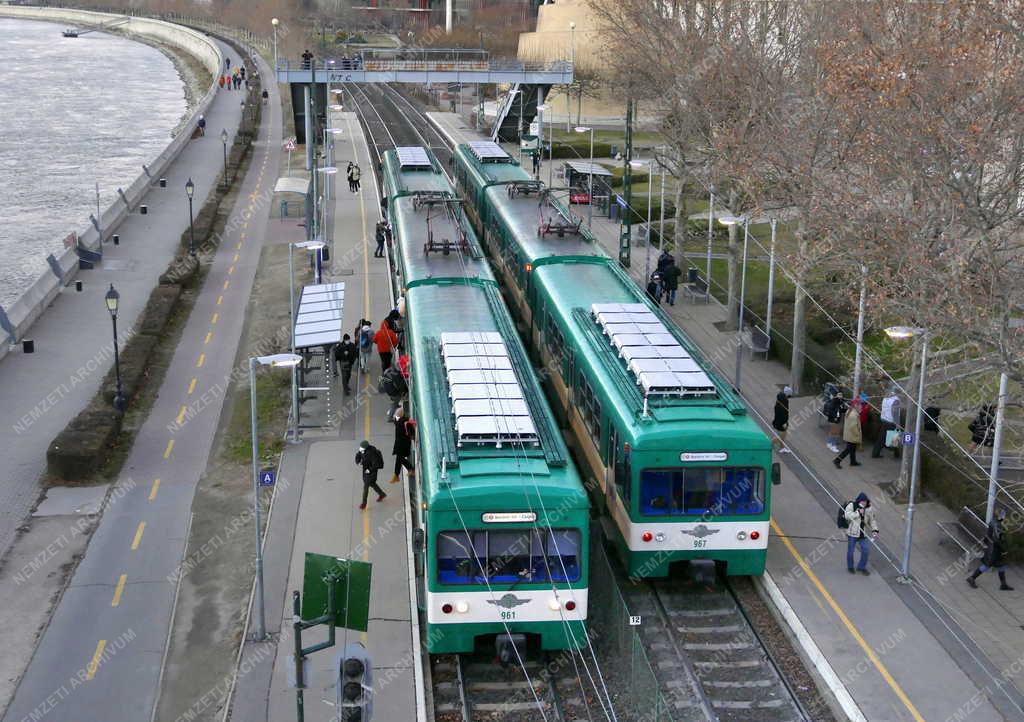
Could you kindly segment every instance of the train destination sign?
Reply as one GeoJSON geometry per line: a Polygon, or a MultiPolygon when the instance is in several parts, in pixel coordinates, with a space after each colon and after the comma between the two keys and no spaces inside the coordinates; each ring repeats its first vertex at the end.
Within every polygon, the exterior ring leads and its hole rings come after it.
{"type": "Polygon", "coordinates": [[[691,462],[714,461],[723,462],[727,460],[728,456],[727,452],[682,452],[679,459],[683,462],[691,462]]]}
{"type": "Polygon", "coordinates": [[[536,521],[536,512],[489,512],[482,514],[482,522],[487,523],[531,523],[536,521]]]}

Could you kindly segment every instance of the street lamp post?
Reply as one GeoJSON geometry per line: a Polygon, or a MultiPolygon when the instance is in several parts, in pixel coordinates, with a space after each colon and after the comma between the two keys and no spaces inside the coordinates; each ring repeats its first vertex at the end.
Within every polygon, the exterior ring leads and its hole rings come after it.
{"type": "Polygon", "coordinates": [[[223,172],[222,187],[226,189],[227,187],[227,151],[228,133],[224,127],[220,135],[222,141],[223,151],[223,172]]]}
{"type": "Polygon", "coordinates": [[[185,189],[188,200],[189,208],[189,221],[190,236],[189,253],[191,257],[196,257],[194,231],[193,200],[195,185],[190,177],[185,184],[185,189]]]}
{"type": "MultiPolygon", "coordinates": [[[[575,39],[574,41],[576,23],[572,20],[569,25],[570,31],[570,64],[575,74],[575,39]]],[[[567,86],[566,96],[567,104],[566,132],[570,131],[571,107],[571,86],[567,86]]]]}
{"type": "Polygon", "coordinates": [[[765,331],[770,343],[771,335],[775,270],[775,259],[777,219],[773,217],[770,222],[771,234],[771,239],[769,259],[768,293],[766,315],[766,327],[765,331]]]}
{"type": "Polygon", "coordinates": [[[119,294],[111,283],[109,290],[105,296],[105,302],[111,317],[112,322],[116,388],[114,400],[114,406],[117,411],[122,412],[126,409],[126,400],[123,394],[121,377],[119,363],[119,355],[116,323],[119,301],[119,294]]]}
{"type": "MultiPolygon", "coordinates": [[[[634,160],[630,161],[630,165],[636,169],[648,165],[648,188],[647,211],[645,238],[645,266],[644,285],[650,280],[650,257],[651,245],[650,236],[652,189],[653,185],[652,181],[653,167],[653,159],[650,161],[634,160]]],[[[631,213],[631,208],[626,210],[631,213]]]]}
{"type": "Polygon", "coordinates": [[[277,33],[277,28],[279,24],[279,20],[275,17],[271,21],[273,32],[273,47],[274,63],[275,75],[277,70],[278,64],[277,33]]]}
{"type": "Polygon", "coordinates": [[[256,383],[255,373],[257,365],[276,367],[295,367],[302,359],[296,354],[276,354],[271,356],[253,357],[249,359],[250,394],[253,497],[253,508],[255,524],[255,559],[256,563],[255,620],[254,639],[261,642],[267,638],[265,618],[263,580],[263,562],[261,538],[261,514],[259,492],[259,470],[257,418],[256,383]]]}
{"type": "Polygon", "coordinates": [[[592,211],[594,202],[593,189],[593,175],[594,155],[593,151],[594,147],[594,127],[588,127],[582,126],[574,128],[577,133],[590,132],[589,168],[588,169],[589,185],[588,220],[588,229],[592,229],[592,211]]]}
{"type": "Polygon", "coordinates": [[[744,231],[743,256],[741,278],[736,345],[736,357],[734,387],[738,393],[741,388],[741,378],[743,347],[743,329],[745,298],[745,283],[747,267],[749,232],[749,216],[741,217],[724,217],[719,219],[722,224],[729,226],[743,221],[744,231]]]}
{"type": "Polygon", "coordinates": [[[920,339],[921,345],[920,366],[916,404],[917,404],[910,483],[908,494],[907,516],[901,572],[898,581],[902,583],[910,583],[910,557],[916,494],[918,481],[920,457],[920,435],[922,430],[928,341],[927,329],[903,326],[895,326],[884,329],[890,338],[899,339],[916,337],[920,339]]]}
{"type": "Polygon", "coordinates": [[[715,193],[713,185],[709,193],[708,224],[708,230],[706,256],[706,276],[705,281],[706,285],[705,296],[705,302],[710,302],[713,243],[713,237],[714,235],[713,228],[715,193]]]}
{"type": "Polygon", "coordinates": [[[859,398],[861,387],[863,347],[864,327],[865,322],[867,281],[868,273],[866,265],[861,265],[861,274],[859,298],[857,326],[855,354],[853,377],[853,390],[852,399],[859,398]]]}

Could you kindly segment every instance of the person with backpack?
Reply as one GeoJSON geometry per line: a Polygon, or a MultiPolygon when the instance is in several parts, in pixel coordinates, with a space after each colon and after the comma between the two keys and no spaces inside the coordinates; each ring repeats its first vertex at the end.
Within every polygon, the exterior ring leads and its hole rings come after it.
{"type": "Polygon", "coordinates": [[[681,270],[676,264],[674,259],[670,256],[669,261],[662,273],[664,287],[666,300],[670,306],[674,306],[679,284],[679,280],[682,274],[681,270]]]}
{"type": "Polygon", "coordinates": [[[836,453],[840,452],[839,442],[842,435],[842,423],[843,417],[846,411],[846,404],[841,391],[836,390],[826,403],[824,407],[824,414],[829,425],[827,445],[830,450],[836,453]]]}
{"type": "Polygon", "coordinates": [[[361,170],[359,164],[354,164],[352,168],[350,177],[353,188],[353,192],[356,193],[360,191],[360,187],[361,170]]]}
{"type": "Polygon", "coordinates": [[[385,370],[378,383],[378,392],[387,395],[391,401],[386,417],[389,421],[400,405],[408,390],[408,386],[405,378],[397,366],[391,366],[385,370]]]}
{"type": "Polygon", "coordinates": [[[781,446],[779,453],[791,453],[786,444],[786,433],[788,428],[789,416],[789,401],[793,391],[791,387],[787,385],[777,395],[775,402],[772,428],[776,431],[781,446]]]}
{"type": "Polygon", "coordinates": [[[415,469],[410,460],[412,442],[415,438],[416,422],[408,417],[400,405],[397,411],[392,418],[392,422],[395,426],[395,439],[392,452],[395,457],[394,473],[389,483],[399,483],[401,470],[404,466],[410,476],[415,475],[415,469]]]}
{"type": "Polygon", "coordinates": [[[394,350],[398,347],[398,336],[389,320],[385,318],[377,332],[373,337],[373,341],[376,345],[381,362],[383,373],[390,367],[394,350]]]}
{"type": "Polygon", "coordinates": [[[847,562],[848,572],[852,574],[858,572],[866,576],[870,574],[867,568],[869,556],[869,538],[866,534],[870,533],[870,540],[877,539],[878,529],[873,510],[868,496],[863,492],[858,495],[854,501],[848,503],[841,509],[837,518],[837,525],[846,531],[848,544],[847,549],[847,562]],[[860,550],[860,558],[855,570],[854,561],[854,549],[859,546],[860,550]]]}
{"type": "MultiPolygon", "coordinates": [[[[335,361],[340,369],[344,394],[347,395],[351,394],[350,384],[352,371],[354,365],[358,359],[359,352],[355,344],[352,342],[349,334],[344,334],[341,343],[337,344],[334,349],[335,361]]],[[[337,370],[334,375],[337,376],[337,370]]]]}
{"type": "Polygon", "coordinates": [[[977,416],[970,423],[968,427],[972,437],[972,445],[970,449],[971,454],[976,453],[982,446],[991,447],[994,445],[994,433],[996,410],[995,404],[984,404],[979,411],[977,416]]]}
{"type": "Polygon", "coordinates": [[[368,440],[363,440],[355,456],[355,464],[361,465],[363,486],[361,503],[358,508],[365,511],[369,489],[373,488],[378,495],[377,501],[382,502],[388,495],[377,485],[377,474],[384,465],[383,455],[378,448],[370,444],[368,440]]]}
{"type": "Polygon", "coordinates": [[[355,330],[356,345],[358,350],[360,371],[367,374],[370,356],[373,346],[373,338],[374,334],[370,322],[365,319],[360,319],[355,330]]]}
{"type": "Polygon", "coordinates": [[[999,509],[987,529],[984,541],[985,549],[982,558],[982,562],[976,570],[965,580],[971,588],[977,588],[976,579],[983,573],[992,568],[996,568],[1000,582],[1000,591],[1011,591],[1015,589],[1006,582],[1006,571],[1004,541],[1004,529],[1003,525],[1006,513],[1006,509],[999,509]]]}
{"type": "Polygon", "coordinates": [[[377,245],[374,254],[375,258],[384,258],[384,248],[386,239],[383,222],[378,222],[376,225],[375,238],[377,245]]]}

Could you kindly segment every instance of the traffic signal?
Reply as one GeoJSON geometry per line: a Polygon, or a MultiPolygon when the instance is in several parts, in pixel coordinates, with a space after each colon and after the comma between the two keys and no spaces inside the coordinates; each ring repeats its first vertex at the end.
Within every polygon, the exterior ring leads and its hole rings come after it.
{"type": "Polygon", "coordinates": [[[340,722],[369,722],[372,716],[372,663],[364,646],[360,642],[349,643],[337,659],[338,678],[337,691],[337,705],[340,711],[340,722]]]}

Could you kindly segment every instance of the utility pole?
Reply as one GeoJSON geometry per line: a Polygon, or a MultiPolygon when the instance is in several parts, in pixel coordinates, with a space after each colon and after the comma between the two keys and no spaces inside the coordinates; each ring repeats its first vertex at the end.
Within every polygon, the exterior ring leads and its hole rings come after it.
{"type": "Polygon", "coordinates": [[[1008,391],[1008,374],[1004,370],[1000,377],[999,391],[992,452],[992,459],[990,469],[990,477],[985,520],[987,525],[993,520],[998,491],[998,479],[1005,413],[1008,391]]]}
{"type": "Polygon", "coordinates": [[[633,99],[628,99],[626,109],[623,188],[623,199],[626,207],[622,210],[624,215],[620,225],[619,261],[622,266],[626,268],[630,267],[631,244],[632,182],[631,166],[632,154],[632,131],[634,104],[633,99]]]}

